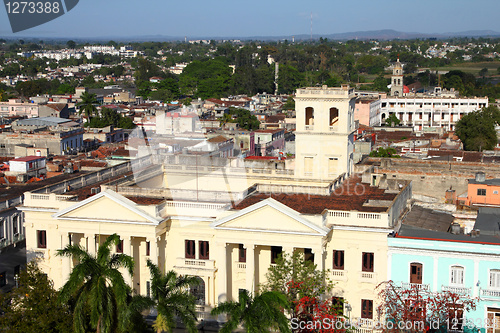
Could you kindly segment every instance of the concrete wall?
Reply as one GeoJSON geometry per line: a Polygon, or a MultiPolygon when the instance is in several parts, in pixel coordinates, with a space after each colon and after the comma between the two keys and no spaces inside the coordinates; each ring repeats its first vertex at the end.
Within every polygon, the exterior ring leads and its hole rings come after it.
{"type": "Polygon", "coordinates": [[[474,179],[476,171],[482,171],[486,173],[487,178],[500,178],[500,169],[497,165],[493,164],[466,162],[448,162],[434,161],[379,158],[368,158],[362,163],[375,165],[372,173],[381,175],[386,174],[388,179],[394,179],[411,180],[413,183],[413,194],[422,195],[433,197],[444,201],[445,196],[445,192],[451,188],[459,195],[467,191],[468,179],[474,179]]]}

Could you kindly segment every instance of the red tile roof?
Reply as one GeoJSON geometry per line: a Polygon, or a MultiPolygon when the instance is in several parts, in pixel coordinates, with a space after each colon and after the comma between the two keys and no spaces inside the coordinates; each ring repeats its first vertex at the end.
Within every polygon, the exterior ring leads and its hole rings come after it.
{"type": "Polygon", "coordinates": [[[387,211],[387,207],[362,206],[368,200],[394,200],[397,194],[393,193],[385,193],[385,190],[377,187],[372,187],[365,183],[361,183],[360,177],[354,176],[345,181],[343,185],[335,190],[331,195],[286,194],[272,194],[272,195],[260,193],[255,194],[248,197],[232,208],[239,210],[243,209],[270,197],[299,212],[305,214],[321,214],[324,209],[333,210],[351,211],[354,210],[364,212],[376,212],[378,213],[387,211]]]}
{"type": "Polygon", "coordinates": [[[45,157],[41,156],[25,156],[27,157],[22,157],[11,160],[9,161],[11,162],[15,161],[16,162],[28,162],[41,159],[45,159],[45,157]]]}

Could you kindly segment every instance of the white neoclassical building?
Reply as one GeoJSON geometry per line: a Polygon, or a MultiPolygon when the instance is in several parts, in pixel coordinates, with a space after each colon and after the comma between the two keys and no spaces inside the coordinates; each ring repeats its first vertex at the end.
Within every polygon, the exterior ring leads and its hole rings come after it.
{"type": "Polygon", "coordinates": [[[387,235],[393,231],[411,196],[411,182],[390,182],[373,179],[370,174],[352,175],[350,142],[352,121],[351,89],[344,87],[335,89],[306,88],[299,90],[299,99],[297,103],[298,120],[305,124],[307,117],[303,113],[314,108],[315,124],[303,125],[297,137],[301,162],[296,161],[296,171],[270,168],[245,168],[242,161],[233,160],[224,165],[221,158],[200,159],[196,156],[170,154],[165,157],[156,155],[129,162],[138,164],[133,173],[88,186],[82,186],[63,193],[26,193],[22,209],[25,215],[26,240],[28,255],[41,257],[41,267],[54,282],[56,288],[62,287],[76,262],[55,255],[57,250],[69,244],[78,244],[92,253],[111,234],[118,233],[123,242],[114,250],[131,255],[135,262],[134,274],[123,273],[132,288],[144,295],[149,294],[150,276],[146,264],[147,258],[157,263],[163,271],[174,269],[181,274],[198,276],[203,283],[194,292],[197,298],[199,317],[206,317],[210,308],[225,300],[236,298],[241,288],[255,292],[266,279],[266,272],[281,252],[300,251],[321,270],[325,269],[336,284],[331,296],[341,298],[352,307],[351,317],[359,317],[366,321],[373,320],[377,301],[376,286],[387,278],[387,235]],[[304,160],[310,156],[316,157],[313,168],[304,170],[304,160]],[[327,169],[331,157],[338,158],[336,168],[327,169]],[[323,116],[330,118],[325,124],[321,120],[323,116]],[[327,146],[319,147],[320,142],[327,146]]]}

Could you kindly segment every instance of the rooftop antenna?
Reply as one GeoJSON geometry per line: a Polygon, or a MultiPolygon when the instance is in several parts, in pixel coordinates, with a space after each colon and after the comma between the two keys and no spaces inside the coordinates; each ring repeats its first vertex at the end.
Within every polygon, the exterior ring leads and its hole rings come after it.
{"type": "Polygon", "coordinates": [[[313,24],[313,17],[312,12],[311,10],[310,21],[310,40],[312,43],[313,36],[312,38],[313,24]]]}

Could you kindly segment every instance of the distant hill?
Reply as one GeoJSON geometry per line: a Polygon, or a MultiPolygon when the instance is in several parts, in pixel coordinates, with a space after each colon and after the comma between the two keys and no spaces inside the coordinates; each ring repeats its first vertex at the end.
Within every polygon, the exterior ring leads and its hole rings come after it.
{"type": "MultiPolygon", "coordinates": [[[[434,33],[404,32],[388,29],[383,30],[361,31],[340,33],[324,34],[313,34],[312,39],[326,38],[333,40],[349,40],[356,39],[365,40],[372,39],[383,40],[429,38],[444,39],[454,37],[500,37],[500,32],[489,30],[473,30],[461,32],[434,33]]],[[[93,37],[69,37],[47,38],[51,40],[63,40],[72,39],[76,41],[107,41],[111,40],[129,42],[154,41],[182,41],[186,37],[182,36],[148,35],[140,36],[115,36],[93,37]]],[[[276,41],[279,40],[287,40],[292,41],[293,37],[295,41],[308,40],[312,37],[306,34],[296,34],[298,35],[264,36],[249,36],[245,37],[237,36],[188,36],[187,40],[212,40],[228,40],[232,39],[247,40],[276,41]]],[[[28,37],[16,36],[15,38],[11,37],[3,37],[6,39],[16,39],[24,38],[28,40],[42,39],[46,41],[47,37],[42,36],[36,37],[28,37]]]]}

